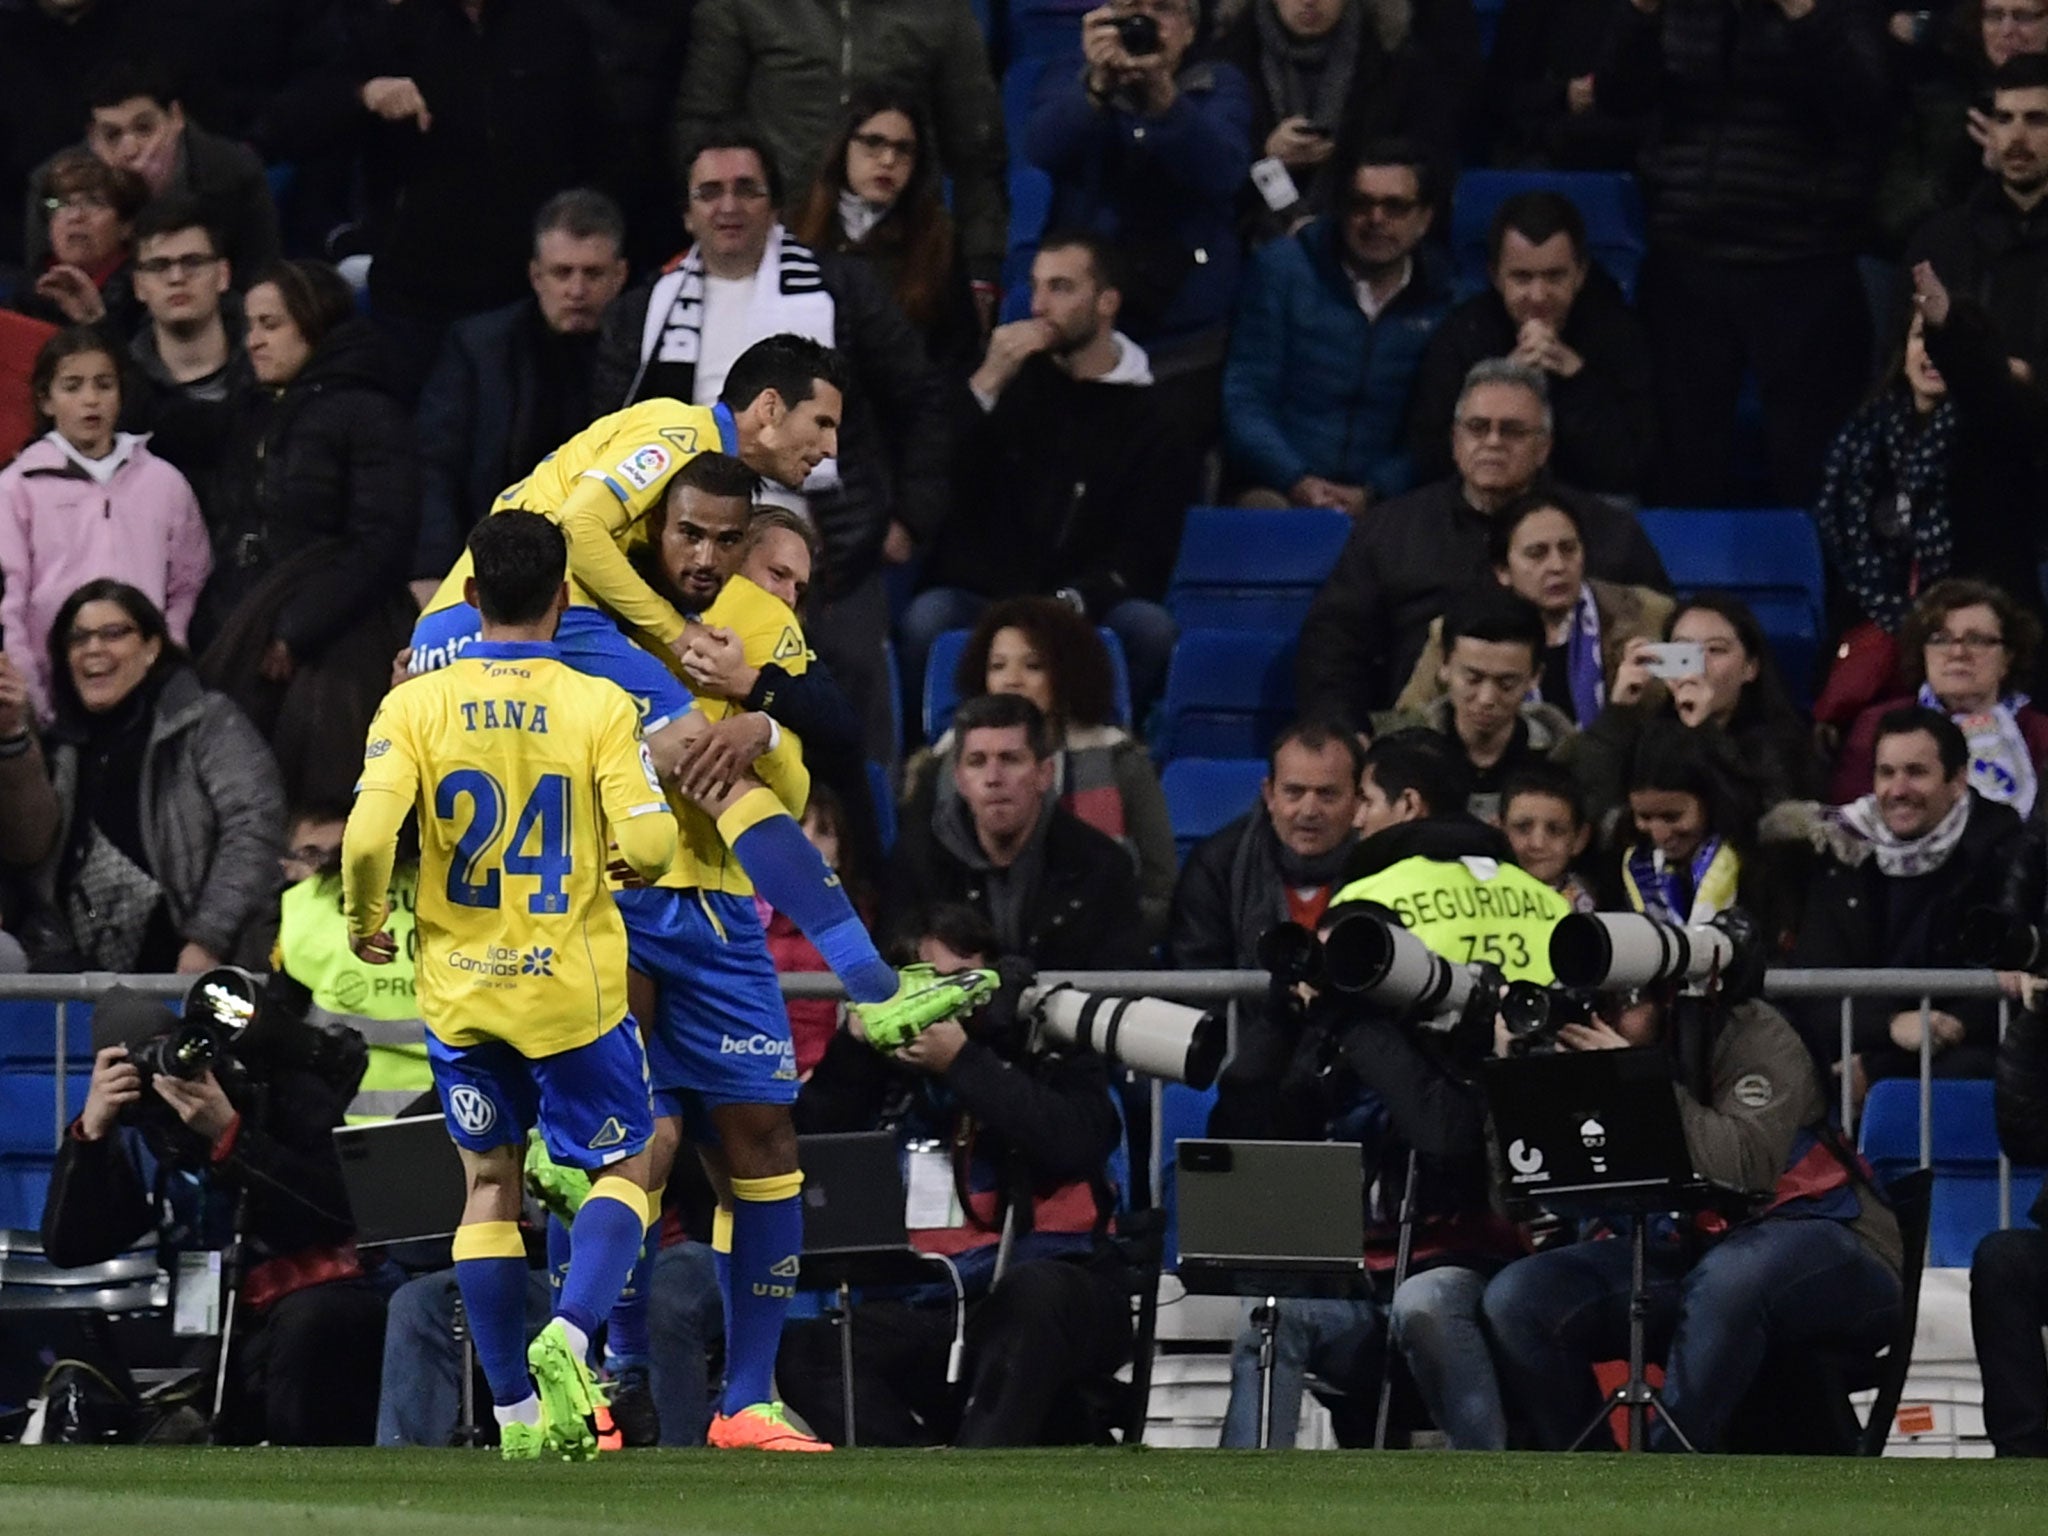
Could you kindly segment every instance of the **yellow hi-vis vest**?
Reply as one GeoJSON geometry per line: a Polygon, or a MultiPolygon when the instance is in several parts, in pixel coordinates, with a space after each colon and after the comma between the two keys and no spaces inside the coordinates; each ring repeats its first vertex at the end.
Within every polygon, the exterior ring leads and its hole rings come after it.
{"type": "Polygon", "coordinates": [[[340,875],[315,876],[294,884],[283,894],[275,964],[313,994],[307,1021],[317,1025],[341,1025],[359,1032],[369,1046],[366,1072],[345,1116],[350,1124],[390,1119],[434,1086],[415,992],[417,866],[407,865],[397,868],[391,881],[389,927],[399,949],[389,965],[373,966],[358,959],[349,946],[340,875]]]}
{"type": "Polygon", "coordinates": [[[1547,951],[1554,923],[1574,910],[1569,900],[1517,866],[1478,856],[1442,860],[1413,855],[1339,889],[1329,905],[1368,900],[1388,909],[1435,953],[1456,964],[1490,961],[1510,979],[1547,985],[1554,981],[1547,951]]]}

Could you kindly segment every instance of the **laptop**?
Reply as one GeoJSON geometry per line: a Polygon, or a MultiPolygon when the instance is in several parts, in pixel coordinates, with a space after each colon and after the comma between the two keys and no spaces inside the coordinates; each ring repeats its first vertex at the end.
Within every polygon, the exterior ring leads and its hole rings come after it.
{"type": "Polygon", "coordinates": [[[1365,1190],[1361,1148],[1357,1143],[1240,1141],[1188,1139],[1177,1141],[1175,1186],[1180,1274],[1188,1291],[1207,1294],[1350,1295],[1362,1288],[1365,1190]]]}
{"type": "Polygon", "coordinates": [[[450,1236],[460,1224],[466,1201],[466,1179],[458,1152],[439,1111],[381,1122],[337,1127],[332,1134],[355,1224],[359,1248],[450,1236]]]}
{"type": "Polygon", "coordinates": [[[1669,1057],[1657,1047],[1508,1057],[1484,1062],[1483,1081],[1502,1157],[1507,1200],[1608,1210],[1625,1209],[1633,1196],[1645,1198],[1698,1184],[1684,1136],[1669,1057]]]}
{"type": "Polygon", "coordinates": [[[938,1275],[932,1264],[910,1247],[906,1222],[907,1196],[899,1147],[893,1131],[804,1134],[798,1137],[798,1159],[803,1178],[804,1243],[799,1284],[804,1289],[830,1289],[842,1284],[872,1287],[929,1283],[938,1275]]]}

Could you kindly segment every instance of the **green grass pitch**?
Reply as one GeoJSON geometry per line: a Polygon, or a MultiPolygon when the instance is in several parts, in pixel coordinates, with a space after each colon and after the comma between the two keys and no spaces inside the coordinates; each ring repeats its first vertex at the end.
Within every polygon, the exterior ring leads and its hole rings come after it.
{"type": "Polygon", "coordinates": [[[643,1536],[1085,1536],[1224,1536],[1240,1532],[1300,1536],[1508,1536],[1689,1536],[1705,1532],[1799,1536],[2037,1536],[2048,1528],[2048,1464],[1885,1460],[1881,1462],[1417,1454],[1058,1451],[1001,1453],[857,1452],[783,1457],[705,1452],[632,1453],[587,1466],[501,1463],[493,1454],[460,1452],[0,1448],[0,1532],[56,1536],[529,1536],[550,1532],[643,1536]]]}

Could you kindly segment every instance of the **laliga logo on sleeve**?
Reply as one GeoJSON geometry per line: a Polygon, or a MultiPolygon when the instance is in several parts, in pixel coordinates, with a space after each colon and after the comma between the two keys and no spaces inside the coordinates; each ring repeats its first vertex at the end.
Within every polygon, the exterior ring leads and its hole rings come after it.
{"type": "Polygon", "coordinates": [[[1542,1171],[1544,1161],[1542,1151],[1517,1138],[1510,1145],[1507,1152],[1508,1161],[1513,1172],[1512,1182],[1519,1183],[1546,1181],[1549,1176],[1542,1171]]]}
{"type": "Polygon", "coordinates": [[[480,1090],[465,1084],[451,1089],[448,1100],[449,1110],[461,1130],[470,1136],[480,1136],[488,1132],[495,1123],[497,1116],[494,1103],[480,1090]]]}

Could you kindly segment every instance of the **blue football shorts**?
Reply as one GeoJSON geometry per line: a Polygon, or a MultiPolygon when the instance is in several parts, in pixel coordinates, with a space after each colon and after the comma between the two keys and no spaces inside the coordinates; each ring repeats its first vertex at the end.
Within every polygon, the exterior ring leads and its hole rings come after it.
{"type": "Polygon", "coordinates": [[[531,1059],[501,1040],[465,1046],[449,1045],[428,1031],[428,1053],[435,1085],[452,1138],[463,1148],[478,1153],[522,1142],[528,1129],[538,1125],[550,1156],[558,1163],[586,1170],[606,1168],[644,1149],[653,1135],[648,1062],[635,1021],[629,1014],[602,1036],[580,1047],[531,1059]]]}
{"type": "Polygon", "coordinates": [[[658,887],[614,892],[628,933],[630,965],[655,980],[659,997],[646,1042],[657,1115],[681,1115],[693,1140],[713,1139],[704,1111],[726,1104],[793,1103],[800,1087],[790,1026],[754,897],[658,887]]]}
{"type": "MultiPolygon", "coordinates": [[[[632,698],[639,713],[642,733],[647,736],[689,711],[694,702],[686,684],[651,653],[628,638],[605,612],[592,606],[572,605],[562,615],[554,641],[564,662],[577,671],[613,682],[632,698]]],[[[417,676],[451,664],[469,644],[482,637],[479,611],[465,603],[420,615],[413,632],[410,673],[417,676]]]]}

